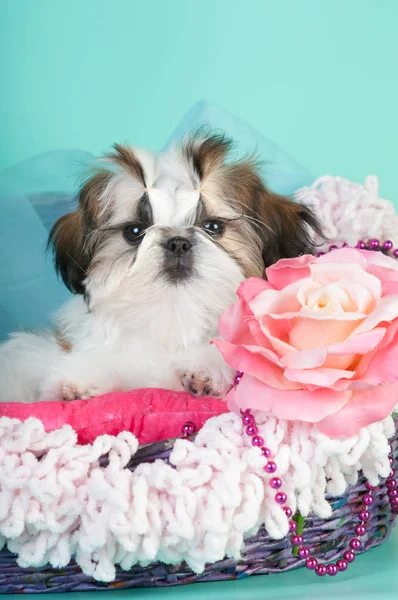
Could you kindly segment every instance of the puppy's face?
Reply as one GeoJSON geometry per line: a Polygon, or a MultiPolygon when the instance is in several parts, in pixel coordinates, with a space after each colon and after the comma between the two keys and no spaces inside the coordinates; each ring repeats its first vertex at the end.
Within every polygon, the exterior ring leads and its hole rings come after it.
{"type": "Polygon", "coordinates": [[[231,143],[220,135],[193,139],[159,159],[145,152],[119,146],[108,156],[109,168],[98,171],[81,189],[79,210],[61,218],[52,231],[50,241],[54,249],[56,266],[68,288],[75,293],[85,294],[90,307],[106,306],[124,316],[148,312],[156,304],[166,306],[172,303],[174,312],[188,310],[190,302],[201,306],[203,320],[213,329],[225,307],[234,300],[236,288],[243,279],[252,276],[263,277],[265,268],[280,258],[312,252],[311,228],[317,230],[317,223],[308,209],[272,194],[265,188],[253,161],[227,162],[231,143]]]}

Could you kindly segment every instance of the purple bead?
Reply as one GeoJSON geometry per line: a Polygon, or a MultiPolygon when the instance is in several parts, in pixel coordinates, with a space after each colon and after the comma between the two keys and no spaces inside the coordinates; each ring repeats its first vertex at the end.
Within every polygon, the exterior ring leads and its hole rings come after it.
{"type": "Polygon", "coordinates": [[[327,567],[327,569],[328,575],[333,576],[337,575],[338,571],[336,564],[329,564],[327,567]]]}
{"type": "Polygon", "coordinates": [[[253,415],[249,414],[246,414],[242,419],[243,424],[247,426],[255,424],[254,423],[254,419],[253,415]]]}
{"type": "Polygon", "coordinates": [[[306,561],[306,565],[307,569],[312,570],[316,569],[318,566],[318,562],[315,558],[311,557],[306,561]]]}
{"type": "Polygon", "coordinates": [[[355,527],[355,531],[358,536],[364,536],[366,533],[366,528],[364,525],[360,524],[355,527]]]}
{"type": "Polygon", "coordinates": [[[376,250],[378,249],[380,245],[379,240],[375,239],[370,239],[368,243],[368,247],[372,250],[376,250]]]}
{"type": "Polygon", "coordinates": [[[248,436],[256,436],[258,432],[258,428],[256,425],[252,424],[246,428],[246,432],[248,436]]]}
{"type": "Polygon", "coordinates": [[[278,492],[275,496],[275,501],[279,504],[285,504],[286,500],[287,502],[287,497],[286,493],[282,492],[278,492]]]}
{"type": "Polygon", "coordinates": [[[264,442],[263,438],[260,436],[254,436],[252,440],[252,445],[258,447],[262,446],[264,442]]]}
{"type": "Polygon", "coordinates": [[[395,249],[393,253],[394,257],[398,258],[398,249],[395,249]]]}
{"type": "Polygon", "coordinates": [[[372,505],[374,501],[373,497],[369,494],[367,494],[363,497],[363,501],[366,506],[370,506],[372,505]]]}
{"type": "Polygon", "coordinates": [[[361,542],[358,538],[355,538],[351,539],[349,544],[352,550],[356,550],[356,551],[360,549],[361,547],[361,542]]]}
{"type": "Polygon", "coordinates": [[[376,488],[372,485],[371,485],[369,481],[366,481],[366,485],[365,483],[367,490],[371,491],[375,489],[376,488]]]}
{"type": "Polygon", "coordinates": [[[391,250],[393,248],[393,244],[390,240],[386,240],[383,244],[383,248],[387,251],[391,250]]]}
{"type": "Polygon", "coordinates": [[[300,535],[294,535],[293,537],[292,535],[291,541],[294,546],[302,546],[303,542],[303,537],[300,535]]]}
{"type": "Polygon", "coordinates": [[[236,376],[243,377],[244,373],[241,371],[237,371],[236,374],[236,376]]]}
{"type": "Polygon", "coordinates": [[[277,467],[276,463],[272,461],[268,461],[265,467],[264,468],[267,473],[271,474],[276,472],[277,468],[277,467]]]}
{"type": "Polygon", "coordinates": [[[347,569],[348,565],[347,561],[343,559],[341,559],[336,562],[336,565],[339,571],[343,572],[344,571],[347,569]]]}
{"type": "Polygon", "coordinates": [[[309,548],[305,547],[301,547],[298,551],[298,554],[299,558],[304,559],[305,559],[309,558],[310,554],[310,552],[309,548]]]}
{"type": "Polygon", "coordinates": [[[337,245],[331,245],[329,248],[329,252],[333,251],[339,248],[338,247],[337,245]]]}
{"type": "Polygon", "coordinates": [[[395,489],[397,486],[397,481],[394,479],[390,479],[386,481],[386,487],[389,489],[395,489]]]}
{"type": "Polygon", "coordinates": [[[398,498],[390,498],[390,503],[392,508],[398,508],[398,498]]]}
{"type": "Polygon", "coordinates": [[[355,559],[355,553],[350,550],[347,551],[343,554],[345,560],[349,563],[353,562],[355,559]]]}
{"type": "Polygon", "coordinates": [[[193,434],[195,431],[195,426],[193,422],[188,422],[183,425],[182,430],[183,435],[189,436],[193,434]]]}
{"type": "Polygon", "coordinates": [[[287,506],[284,506],[283,509],[287,517],[290,518],[292,516],[293,512],[291,508],[287,506]]]}
{"type": "Polygon", "coordinates": [[[348,248],[349,246],[345,241],[342,246],[342,248],[348,248]]]}
{"type": "Polygon", "coordinates": [[[389,498],[392,499],[398,498],[398,489],[394,488],[396,489],[392,489],[387,492],[389,498]]]}
{"type": "Polygon", "coordinates": [[[327,573],[327,567],[324,565],[318,565],[320,566],[316,567],[315,571],[318,576],[325,576],[327,573]]]}
{"type": "Polygon", "coordinates": [[[394,459],[391,457],[389,457],[389,462],[390,466],[393,466],[394,462],[394,459]]]}
{"type": "Polygon", "coordinates": [[[368,521],[370,517],[370,515],[369,511],[365,510],[362,510],[359,515],[361,521],[368,521]]]}
{"type": "Polygon", "coordinates": [[[251,409],[243,409],[245,410],[240,409],[240,414],[243,416],[249,414],[251,411],[251,409]]]}
{"type": "Polygon", "coordinates": [[[395,471],[393,470],[391,470],[388,476],[388,479],[390,479],[394,478],[395,474],[395,471]]]}
{"type": "Polygon", "coordinates": [[[263,456],[267,458],[271,455],[271,451],[268,449],[270,448],[262,447],[261,450],[263,456]]]}
{"type": "Polygon", "coordinates": [[[325,255],[325,252],[319,252],[318,251],[317,256],[319,259],[320,257],[325,255]]]}
{"type": "Polygon", "coordinates": [[[239,384],[242,378],[238,376],[235,376],[234,381],[234,382],[236,385],[239,384]]]}
{"type": "Polygon", "coordinates": [[[360,249],[364,249],[366,248],[366,244],[363,240],[359,240],[356,246],[356,248],[360,249]]]}
{"type": "Polygon", "coordinates": [[[292,521],[289,521],[289,532],[291,533],[295,533],[297,529],[297,524],[294,520],[290,520],[292,521]]]}
{"type": "Polygon", "coordinates": [[[270,481],[270,486],[274,489],[280,489],[280,488],[282,485],[282,480],[278,477],[273,477],[270,481]]]}

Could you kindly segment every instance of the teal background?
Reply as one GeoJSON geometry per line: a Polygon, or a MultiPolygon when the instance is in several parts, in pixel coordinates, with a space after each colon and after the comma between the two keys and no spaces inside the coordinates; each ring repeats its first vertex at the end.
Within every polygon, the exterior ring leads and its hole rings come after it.
{"type": "Polygon", "coordinates": [[[380,176],[382,195],[398,200],[394,179],[398,157],[398,67],[398,1],[391,0],[0,0],[0,170],[41,152],[62,148],[77,148],[97,154],[107,149],[112,142],[130,140],[135,144],[159,148],[187,109],[200,98],[211,100],[247,121],[289,153],[316,176],[327,173],[342,175],[361,182],[368,173],[380,176]]]}

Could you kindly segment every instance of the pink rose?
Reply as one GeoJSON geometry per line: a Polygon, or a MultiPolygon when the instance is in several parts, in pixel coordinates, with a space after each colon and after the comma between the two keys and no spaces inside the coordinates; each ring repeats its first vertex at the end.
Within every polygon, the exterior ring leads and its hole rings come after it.
{"type": "Polygon", "coordinates": [[[227,309],[220,321],[220,331],[223,339],[214,342],[232,367],[245,373],[240,384],[227,395],[230,403],[242,409],[249,408],[270,412],[279,418],[317,423],[318,430],[332,437],[354,435],[361,428],[384,418],[391,413],[398,399],[398,262],[377,252],[340,249],[318,258],[310,256],[281,260],[266,271],[267,281],[252,278],[243,283],[238,290],[238,302],[227,309]]]}

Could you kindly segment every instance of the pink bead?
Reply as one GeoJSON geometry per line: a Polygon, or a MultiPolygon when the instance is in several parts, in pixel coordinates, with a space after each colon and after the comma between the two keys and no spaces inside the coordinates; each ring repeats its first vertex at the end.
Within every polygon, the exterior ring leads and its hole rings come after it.
{"type": "Polygon", "coordinates": [[[294,546],[302,546],[303,542],[303,537],[300,535],[294,535],[293,537],[292,535],[291,541],[294,546]]]}
{"type": "Polygon", "coordinates": [[[329,247],[329,251],[333,251],[337,249],[338,249],[337,245],[332,245],[329,247]]]}
{"type": "Polygon", "coordinates": [[[287,502],[287,497],[286,493],[282,492],[278,492],[275,496],[275,501],[279,504],[285,504],[286,500],[287,502]]]}
{"type": "Polygon", "coordinates": [[[359,516],[362,522],[363,521],[368,521],[370,517],[370,515],[369,511],[365,510],[364,510],[360,512],[359,516]]]}
{"type": "Polygon", "coordinates": [[[360,549],[362,544],[361,545],[361,541],[357,538],[352,538],[354,539],[351,539],[349,544],[352,550],[356,550],[356,551],[360,549]]]}
{"type": "Polygon", "coordinates": [[[366,528],[364,525],[360,524],[355,527],[355,531],[358,536],[364,536],[366,533],[366,528]]]}
{"type": "Polygon", "coordinates": [[[325,252],[319,252],[318,251],[317,256],[319,259],[320,257],[325,255],[325,252]]]}
{"type": "Polygon", "coordinates": [[[397,486],[397,481],[394,479],[390,479],[386,481],[386,487],[389,489],[395,489],[397,486]]]}
{"type": "Polygon", "coordinates": [[[189,436],[193,434],[195,431],[195,426],[193,422],[188,422],[183,425],[182,430],[183,435],[189,436]]]}
{"type": "Polygon", "coordinates": [[[248,436],[256,436],[258,432],[258,428],[256,425],[252,424],[253,425],[249,425],[246,429],[246,432],[248,436]]]}
{"type": "Polygon", "coordinates": [[[278,477],[273,477],[270,481],[270,486],[274,489],[280,489],[280,488],[282,485],[282,480],[278,477]]]}
{"type": "Polygon", "coordinates": [[[292,516],[293,512],[291,508],[287,506],[284,506],[283,509],[287,517],[290,518],[292,516]]]}
{"type": "Polygon", "coordinates": [[[268,458],[271,454],[271,450],[270,452],[269,448],[263,447],[262,446],[261,451],[263,456],[268,458]]]}
{"type": "Polygon", "coordinates": [[[307,569],[312,570],[316,569],[318,566],[318,562],[315,558],[311,557],[306,561],[306,565],[307,569]]]}
{"type": "Polygon", "coordinates": [[[290,522],[289,520],[289,532],[291,533],[295,533],[297,529],[297,523],[295,521],[291,520],[290,522]]]}
{"type": "Polygon", "coordinates": [[[369,481],[366,481],[365,487],[366,485],[367,490],[371,491],[375,489],[376,488],[372,485],[371,485],[369,481]]]}
{"type": "Polygon", "coordinates": [[[262,437],[260,436],[254,436],[252,439],[252,445],[256,447],[260,447],[263,445],[264,441],[262,437]]]}
{"type": "Polygon", "coordinates": [[[369,248],[373,250],[377,250],[379,248],[380,244],[378,240],[376,239],[370,239],[368,243],[369,248]]]}
{"type": "Polygon", "coordinates": [[[398,498],[398,489],[394,488],[396,489],[392,489],[387,492],[389,498],[392,499],[398,498]]]}
{"type": "Polygon", "coordinates": [[[338,571],[338,569],[336,565],[334,564],[329,564],[327,567],[327,569],[328,575],[333,576],[337,575],[338,571]]]}
{"type": "Polygon", "coordinates": [[[398,258],[398,249],[395,249],[393,253],[394,257],[398,258]]]}
{"type": "Polygon", "coordinates": [[[247,426],[255,424],[254,423],[254,417],[250,414],[246,414],[242,419],[243,424],[247,426]]]}
{"type": "Polygon", "coordinates": [[[372,505],[374,501],[373,497],[369,494],[367,494],[363,497],[363,501],[366,506],[370,506],[372,505]]]}
{"type": "Polygon", "coordinates": [[[360,242],[359,240],[356,246],[356,248],[361,249],[365,249],[366,247],[366,243],[364,241],[360,240],[360,242]]]}
{"type": "Polygon", "coordinates": [[[386,240],[383,244],[383,248],[387,251],[391,250],[393,246],[393,244],[390,240],[386,240]]]}
{"type": "Polygon", "coordinates": [[[316,567],[315,571],[318,576],[325,576],[327,573],[327,567],[324,565],[318,565],[320,566],[316,567]]]}
{"type": "Polygon", "coordinates": [[[309,558],[310,554],[310,552],[309,548],[305,547],[301,547],[298,551],[298,554],[299,558],[304,559],[305,559],[309,558]]]}
{"type": "Polygon", "coordinates": [[[338,569],[338,570],[342,572],[346,570],[348,566],[348,564],[346,560],[341,559],[337,561],[336,565],[338,569]]]}
{"type": "Polygon", "coordinates": [[[355,559],[355,553],[350,550],[347,551],[343,554],[345,560],[349,563],[353,562],[355,559]]]}
{"type": "Polygon", "coordinates": [[[272,461],[268,461],[268,462],[264,468],[267,473],[271,474],[276,472],[277,468],[277,467],[276,463],[272,461]]]}

